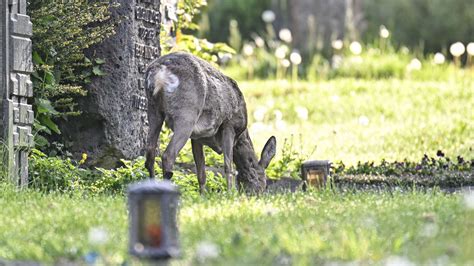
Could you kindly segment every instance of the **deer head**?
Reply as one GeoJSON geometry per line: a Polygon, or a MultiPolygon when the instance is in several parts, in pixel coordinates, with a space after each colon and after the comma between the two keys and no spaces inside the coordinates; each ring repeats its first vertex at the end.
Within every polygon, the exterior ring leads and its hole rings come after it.
{"type": "Polygon", "coordinates": [[[261,154],[260,160],[257,159],[252,142],[246,129],[238,138],[234,148],[234,156],[233,160],[236,166],[238,172],[237,177],[237,185],[246,192],[255,193],[259,193],[264,191],[266,187],[266,178],[265,170],[268,166],[275,155],[276,151],[276,140],[274,136],[269,138],[264,147],[261,154]]]}

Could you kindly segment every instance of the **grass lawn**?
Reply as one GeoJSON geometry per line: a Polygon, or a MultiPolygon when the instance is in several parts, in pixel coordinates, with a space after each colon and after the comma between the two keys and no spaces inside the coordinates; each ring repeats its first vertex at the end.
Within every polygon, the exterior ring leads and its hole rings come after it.
{"type": "MultiPolygon", "coordinates": [[[[177,265],[203,264],[238,265],[288,265],[289,261],[297,265],[314,265],[330,262],[343,262],[354,261],[362,264],[392,262],[436,263],[440,264],[474,264],[474,213],[472,196],[444,194],[440,192],[376,192],[339,193],[328,191],[315,191],[304,194],[265,195],[259,198],[222,194],[199,197],[183,195],[179,220],[184,257],[173,263],[177,265]]],[[[290,83],[271,81],[240,82],[247,100],[250,118],[250,131],[258,152],[270,135],[277,135],[280,157],[283,139],[293,137],[294,149],[309,154],[317,146],[311,158],[341,161],[347,164],[371,160],[419,160],[425,152],[432,156],[441,149],[450,157],[461,155],[468,159],[474,158],[474,82],[472,78],[433,82],[395,79],[375,80],[338,79],[316,83],[299,82],[292,87],[290,83]],[[306,119],[304,109],[309,112],[306,119]]],[[[16,192],[13,188],[0,183],[0,259],[11,260],[31,260],[49,263],[91,259],[95,252],[101,254],[99,262],[115,265],[127,261],[138,264],[127,256],[127,220],[126,203],[124,195],[58,194],[44,194],[33,191],[16,192]]]]}
{"type": "MultiPolygon", "coordinates": [[[[261,265],[284,264],[290,260],[297,265],[311,265],[329,262],[356,261],[364,264],[389,260],[408,260],[418,263],[438,262],[444,265],[449,263],[466,264],[474,262],[474,209],[469,209],[460,195],[446,195],[440,192],[426,193],[422,192],[370,193],[335,193],[328,191],[305,193],[270,195],[257,198],[233,195],[211,195],[201,198],[183,197],[179,219],[183,252],[182,259],[175,261],[175,265],[190,265],[198,263],[228,265],[261,265]]],[[[0,258],[52,262],[83,259],[85,255],[95,251],[101,254],[99,263],[119,264],[125,260],[138,263],[127,256],[127,218],[125,197],[100,195],[91,196],[50,194],[46,195],[31,191],[17,193],[10,187],[2,186],[0,201],[2,216],[0,223],[0,258]],[[89,236],[94,231],[105,233],[105,237],[89,236]]]]}
{"type": "Polygon", "coordinates": [[[293,139],[295,149],[309,155],[315,148],[312,158],[342,161],[346,164],[354,164],[360,161],[401,160],[406,159],[417,161],[426,153],[431,156],[435,155],[437,150],[442,150],[449,156],[463,155],[468,159],[474,157],[474,75],[468,78],[437,82],[393,79],[381,80],[338,79],[316,83],[299,82],[293,87],[290,82],[264,81],[239,83],[246,97],[251,125],[251,136],[259,152],[268,138],[273,133],[281,146],[284,139],[293,139]],[[299,119],[296,110],[299,106],[308,109],[308,120],[299,119]],[[257,110],[264,111],[264,120],[255,124],[254,115],[257,110]],[[281,112],[282,120],[276,119],[275,112],[281,112]]]}

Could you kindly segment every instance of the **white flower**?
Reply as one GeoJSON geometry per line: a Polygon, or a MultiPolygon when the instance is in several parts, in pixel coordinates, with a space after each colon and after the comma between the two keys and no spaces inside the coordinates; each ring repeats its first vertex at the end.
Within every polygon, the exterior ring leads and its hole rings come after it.
{"type": "Polygon", "coordinates": [[[265,10],[262,14],[262,20],[266,23],[271,23],[275,20],[276,16],[274,12],[270,10],[265,10]]]}
{"type": "Polygon", "coordinates": [[[301,55],[297,52],[296,51],[291,53],[290,58],[291,63],[296,64],[294,65],[298,65],[301,64],[302,60],[302,59],[301,55]]]}
{"type": "Polygon", "coordinates": [[[474,191],[466,191],[463,193],[463,197],[464,205],[469,209],[474,209],[474,191]]]}
{"type": "Polygon", "coordinates": [[[387,39],[390,35],[390,33],[388,29],[383,25],[381,25],[380,28],[379,33],[380,37],[385,38],[383,39],[387,39]]]}
{"type": "Polygon", "coordinates": [[[288,47],[284,45],[282,45],[277,48],[275,52],[275,56],[279,59],[284,59],[286,56],[288,52],[288,47]]]}
{"type": "Polygon", "coordinates": [[[369,118],[365,116],[360,116],[358,120],[359,124],[365,126],[367,126],[369,123],[369,118]]]}
{"type": "Polygon", "coordinates": [[[259,36],[256,36],[254,39],[255,43],[257,47],[262,48],[265,44],[264,40],[259,36]]]}
{"type": "Polygon", "coordinates": [[[410,61],[410,62],[407,66],[407,70],[410,71],[420,70],[422,68],[422,64],[421,61],[416,58],[415,58],[410,61]]]}
{"type": "Polygon", "coordinates": [[[259,107],[254,111],[253,115],[255,120],[256,121],[260,122],[264,120],[267,110],[267,109],[263,107],[259,107]]]}
{"type": "Polygon", "coordinates": [[[281,61],[281,63],[284,68],[288,68],[290,65],[290,61],[287,59],[285,59],[281,61]]]}
{"type": "Polygon", "coordinates": [[[342,64],[343,62],[343,58],[339,55],[334,55],[332,58],[332,66],[334,69],[338,69],[342,64]]]}
{"type": "Polygon", "coordinates": [[[285,121],[283,120],[278,120],[275,122],[275,126],[277,130],[285,130],[287,125],[285,121]]]}
{"type": "Polygon", "coordinates": [[[214,48],[214,44],[210,42],[206,39],[204,39],[203,42],[207,49],[212,50],[214,48]]]}
{"type": "Polygon", "coordinates": [[[415,264],[408,259],[408,258],[396,256],[390,256],[390,257],[386,259],[384,265],[387,266],[414,266],[415,264]]]}
{"type": "Polygon", "coordinates": [[[409,54],[410,51],[408,47],[404,46],[403,45],[400,49],[400,51],[401,53],[406,55],[409,54]]]}
{"type": "Polygon", "coordinates": [[[271,108],[275,105],[275,101],[273,99],[269,99],[268,101],[267,99],[266,105],[271,108]]]}
{"type": "Polygon", "coordinates": [[[224,63],[225,63],[231,60],[232,58],[232,54],[228,53],[219,52],[218,55],[218,56],[223,64],[224,63]]]}
{"type": "Polygon", "coordinates": [[[209,259],[214,259],[218,257],[220,253],[219,247],[215,244],[211,242],[208,242],[204,241],[199,243],[198,244],[196,248],[196,256],[198,260],[202,263],[209,259]]]}
{"type": "Polygon", "coordinates": [[[355,64],[362,64],[363,62],[363,60],[361,56],[352,56],[350,59],[351,62],[355,64]]]}
{"type": "Polygon", "coordinates": [[[465,53],[465,49],[464,45],[460,42],[456,42],[450,46],[450,52],[454,57],[458,57],[465,53]]]}
{"type": "Polygon", "coordinates": [[[434,237],[438,234],[439,230],[438,226],[434,223],[426,223],[422,228],[420,234],[421,236],[430,238],[434,237]]]}
{"type": "Polygon", "coordinates": [[[295,110],[299,119],[303,120],[307,120],[308,118],[308,112],[307,108],[300,106],[299,106],[295,108],[295,110]]]}
{"type": "Polygon", "coordinates": [[[279,121],[277,120],[282,120],[283,118],[283,114],[280,110],[276,110],[272,113],[274,113],[275,119],[275,120],[279,121]]]}
{"type": "Polygon", "coordinates": [[[338,39],[339,40],[334,40],[332,43],[332,48],[336,50],[341,50],[343,47],[343,41],[338,39]]]}
{"type": "Polygon", "coordinates": [[[349,48],[351,52],[355,55],[360,55],[362,51],[362,47],[360,43],[356,41],[355,41],[351,43],[349,48]]]}
{"type": "Polygon", "coordinates": [[[105,244],[108,240],[108,234],[106,230],[104,228],[100,227],[95,227],[90,229],[88,234],[89,242],[94,245],[100,245],[105,244]]]}
{"type": "Polygon", "coordinates": [[[250,131],[253,133],[265,132],[265,131],[269,130],[269,127],[265,124],[261,122],[254,122],[250,127],[250,131]]]}
{"type": "Polygon", "coordinates": [[[254,49],[252,45],[245,43],[247,44],[244,44],[243,48],[243,52],[245,56],[249,57],[249,56],[253,55],[254,51],[254,49]]]}
{"type": "Polygon", "coordinates": [[[286,28],[284,28],[279,31],[279,38],[285,42],[287,43],[291,43],[292,41],[292,34],[290,30],[286,28]]]}
{"type": "Polygon", "coordinates": [[[234,28],[238,27],[238,21],[234,19],[231,19],[230,22],[230,27],[234,28]]]}
{"type": "Polygon", "coordinates": [[[472,42],[468,44],[467,47],[467,52],[470,56],[474,56],[474,42],[472,42]]]}
{"type": "Polygon", "coordinates": [[[445,57],[441,52],[440,54],[439,52],[435,54],[434,59],[434,63],[439,65],[444,63],[445,61],[445,57]]]}
{"type": "Polygon", "coordinates": [[[338,102],[340,98],[338,95],[333,95],[332,94],[331,99],[333,102],[338,102]]]}

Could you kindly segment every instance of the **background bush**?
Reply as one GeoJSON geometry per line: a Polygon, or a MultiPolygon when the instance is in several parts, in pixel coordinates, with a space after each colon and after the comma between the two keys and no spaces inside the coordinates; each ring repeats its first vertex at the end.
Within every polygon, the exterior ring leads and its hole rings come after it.
{"type": "Polygon", "coordinates": [[[241,0],[237,1],[233,0],[209,0],[207,12],[202,15],[201,25],[203,25],[202,30],[204,31],[201,33],[211,41],[216,42],[227,42],[230,34],[229,29],[230,20],[236,20],[241,34],[244,39],[250,39],[252,33],[263,32],[265,29],[265,25],[261,18],[261,15],[264,10],[268,9],[271,3],[271,0],[241,0]]]}
{"type": "Polygon", "coordinates": [[[474,34],[474,1],[470,0],[452,0],[448,1],[440,0],[400,0],[394,1],[386,0],[382,1],[364,0],[364,10],[367,23],[367,29],[364,36],[365,41],[372,42],[378,38],[378,30],[380,25],[384,25],[392,31],[392,41],[398,45],[405,45],[411,48],[419,47],[424,48],[424,52],[436,52],[449,49],[449,45],[455,42],[460,41],[464,43],[472,42],[474,34]]]}

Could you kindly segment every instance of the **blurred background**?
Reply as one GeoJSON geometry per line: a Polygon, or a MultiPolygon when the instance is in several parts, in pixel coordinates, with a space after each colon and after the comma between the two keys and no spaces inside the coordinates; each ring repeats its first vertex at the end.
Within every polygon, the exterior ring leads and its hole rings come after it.
{"type": "Polygon", "coordinates": [[[281,143],[286,140],[300,154],[311,157],[339,160],[352,164],[358,161],[387,159],[392,160],[410,159],[417,160],[425,154],[435,154],[437,150],[446,150],[451,156],[458,155],[473,157],[473,110],[474,2],[470,0],[401,0],[397,1],[351,0],[209,0],[193,2],[196,12],[188,19],[193,22],[192,27],[182,23],[176,38],[178,49],[185,49],[219,65],[224,72],[238,81],[247,98],[250,120],[250,130],[258,147],[262,145],[268,134],[276,134],[281,143]],[[189,41],[192,35],[195,41],[189,41]]]}

